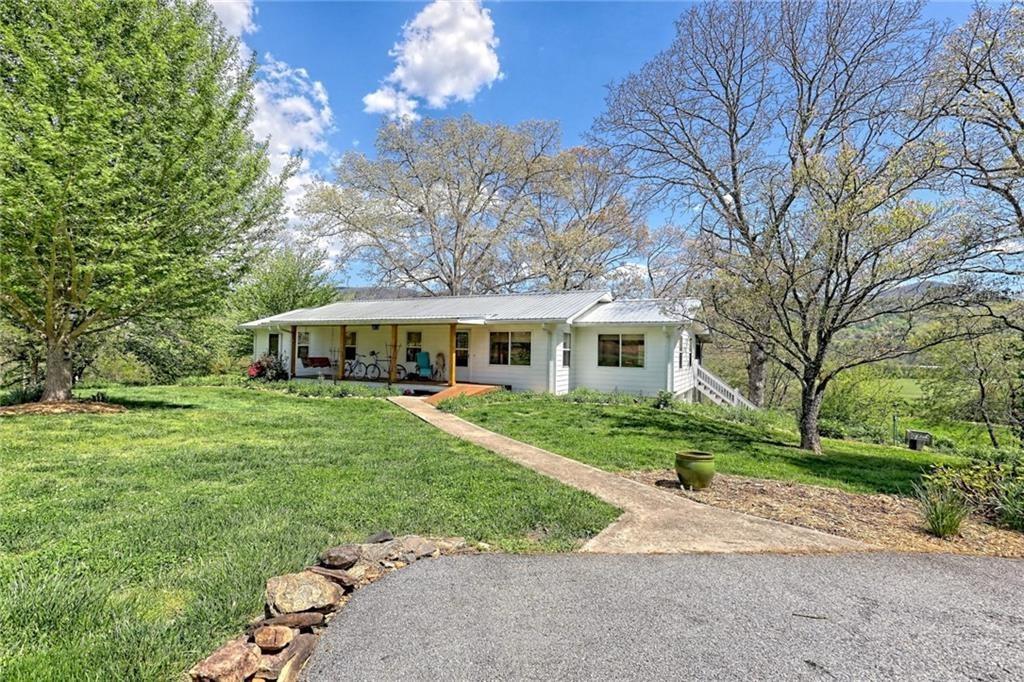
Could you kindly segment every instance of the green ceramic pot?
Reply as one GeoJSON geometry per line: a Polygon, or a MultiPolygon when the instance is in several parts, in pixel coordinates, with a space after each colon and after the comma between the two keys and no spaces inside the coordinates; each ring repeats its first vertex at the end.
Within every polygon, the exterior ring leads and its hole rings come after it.
{"type": "Polygon", "coordinates": [[[698,490],[706,488],[714,477],[715,471],[714,455],[708,452],[696,451],[683,451],[676,454],[675,470],[681,484],[685,489],[698,490]]]}

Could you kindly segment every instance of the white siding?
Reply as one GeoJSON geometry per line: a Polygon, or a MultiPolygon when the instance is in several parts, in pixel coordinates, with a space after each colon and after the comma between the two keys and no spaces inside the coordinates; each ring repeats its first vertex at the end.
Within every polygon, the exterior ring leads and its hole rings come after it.
{"type": "Polygon", "coordinates": [[[555,329],[553,339],[555,343],[554,348],[555,375],[554,386],[554,394],[565,394],[570,390],[571,378],[571,369],[575,359],[574,350],[572,350],[574,339],[571,340],[570,349],[571,349],[570,366],[563,365],[564,333],[572,334],[573,331],[570,327],[562,325],[555,329]]]}
{"type": "Polygon", "coordinates": [[[691,337],[690,333],[684,330],[677,339],[673,355],[673,366],[674,378],[672,391],[677,395],[683,394],[688,400],[691,396],[690,392],[694,387],[694,373],[692,365],[692,356],[691,337]],[[679,367],[679,359],[678,354],[681,349],[683,353],[683,367],[679,367]]]}
{"type": "Polygon", "coordinates": [[[469,374],[471,382],[500,385],[509,385],[514,390],[548,391],[548,350],[550,342],[549,333],[539,325],[497,325],[491,326],[472,327],[470,338],[469,374]],[[491,331],[531,331],[531,362],[530,366],[494,365],[489,364],[489,346],[491,331]]]}
{"type": "Polygon", "coordinates": [[[269,341],[270,335],[275,333],[279,335],[278,346],[278,353],[282,360],[286,362],[289,356],[288,351],[290,340],[290,330],[285,330],[281,331],[266,329],[254,329],[253,351],[252,359],[255,360],[269,353],[269,341]]]}
{"type": "Polygon", "coordinates": [[[667,389],[669,369],[666,358],[671,346],[669,338],[661,327],[625,326],[587,326],[575,328],[572,363],[573,387],[586,387],[605,392],[615,391],[651,395],[667,389]],[[625,367],[598,367],[598,334],[645,334],[645,366],[641,368],[625,367]]]}

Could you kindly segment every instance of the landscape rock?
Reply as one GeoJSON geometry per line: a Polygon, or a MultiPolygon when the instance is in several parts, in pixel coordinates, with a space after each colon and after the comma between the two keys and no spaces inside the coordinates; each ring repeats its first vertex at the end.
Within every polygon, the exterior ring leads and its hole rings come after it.
{"type": "Polygon", "coordinates": [[[360,548],[356,545],[343,545],[326,549],[320,556],[320,564],[329,568],[348,569],[358,561],[360,557],[360,548]]]}
{"type": "Polygon", "coordinates": [[[369,536],[365,542],[368,544],[385,543],[394,540],[395,536],[390,532],[386,530],[382,530],[369,536]]]}
{"type": "Polygon", "coordinates": [[[266,603],[271,612],[276,615],[313,610],[329,610],[335,608],[345,594],[339,585],[316,573],[306,571],[301,573],[288,574],[268,579],[266,587],[266,603]]]}
{"type": "Polygon", "coordinates": [[[447,537],[445,538],[432,538],[432,542],[437,546],[441,554],[453,554],[463,552],[472,551],[464,537],[447,537]]]}
{"type": "Polygon", "coordinates": [[[281,625],[298,629],[318,626],[324,623],[324,614],[317,612],[300,612],[296,613],[290,613],[263,619],[249,626],[248,632],[250,634],[260,627],[271,625],[281,625]]]}
{"type": "Polygon", "coordinates": [[[422,537],[414,535],[411,535],[401,538],[402,543],[407,553],[412,555],[414,559],[419,559],[434,556],[440,553],[438,547],[432,542],[422,537]]]}
{"type": "Polygon", "coordinates": [[[288,649],[291,654],[290,658],[286,661],[277,678],[278,682],[295,682],[298,678],[302,668],[313,652],[317,639],[316,635],[307,634],[297,637],[288,649]]]}
{"type": "MultiPolygon", "coordinates": [[[[294,656],[296,652],[293,647],[289,646],[276,653],[264,654],[261,656],[256,676],[266,679],[277,679],[287,662],[294,656]]],[[[316,637],[314,634],[309,636],[316,637]]]]}
{"type": "Polygon", "coordinates": [[[366,561],[361,560],[347,571],[350,576],[355,580],[358,585],[365,585],[378,579],[386,573],[379,563],[366,561]]]}
{"type": "Polygon", "coordinates": [[[393,539],[386,542],[375,544],[369,544],[363,545],[361,549],[362,559],[369,562],[393,562],[402,559],[406,551],[402,542],[398,540],[393,539]]]}
{"type": "Polygon", "coordinates": [[[285,647],[296,637],[298,633],[295,629],[282,625],[265,625],[255,630],[253,634],[254,641],[257,646],[265,652],[270,651],[270,652],[277,651],[285,647]]]}
{"type": "Polygon", "coordinates": [[[257,671],[260,660],[260,649],[255,645],[247,643],[244,638],[239,638],[228,643],[215,651],[205,659],[194,666],[189,672],[193,680],[205,682],[242,682],[257,671]]]}
{"type": "Polygon", "coordinates": [[[345,570],[326,568],[322,566],[309,566],[306,570],[325,577],[346,589],[349,590],[355,587],[356,583],[355,579],[345,570]]]}

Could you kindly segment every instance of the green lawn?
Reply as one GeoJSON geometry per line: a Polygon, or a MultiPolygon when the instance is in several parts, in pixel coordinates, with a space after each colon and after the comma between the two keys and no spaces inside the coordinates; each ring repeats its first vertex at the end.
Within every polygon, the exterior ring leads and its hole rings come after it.
{"type": "Polygon", "coordinates": [[[447,402],[444,407],[489,429],[610,471],[672,468],[674,452],[681,449],[707,450],[715,453],[719,472],[756,477],[790,480],[863,492],[908,493],[922,472],[932,463],[957,461],[958,457],[848,441],[824,440],[824,455],[818,456],[798,449],[794,433],[726,421],[715,408],[683,405],[674,410],[659,410],[647,405],[608,405],[574,402],[543,396],[497,394],[487,397],[447,402]]]}
{"type": "Polygon", "coordinates": [[[160,387],[104,391],[131,409],[125,414],[0,417],[0,675],[0,679],[79,680],[174,679],[260,611],[265,578],[301,568],[322,548],[385,528],[397,533],[462,535],[510,550],[567,550],[608,525],[619,513],[606,504],[441,433],[385,401],[365,399],[310,399],[242,389],[160,387]]]}

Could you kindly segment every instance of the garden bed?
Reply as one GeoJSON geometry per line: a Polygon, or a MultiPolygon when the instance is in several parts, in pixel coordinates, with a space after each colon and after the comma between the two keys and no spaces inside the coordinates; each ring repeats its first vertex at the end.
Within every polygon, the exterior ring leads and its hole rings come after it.
{"type": "Polygon", "coordinates": [[[709,488],[699,491],[688,491],[680,489],[674,470],[622,472],[623,476],[642,483],[656,486],[705,504],[821,531],[865,542],[888,550],[918,552],[947,552],[961,554],[1012,557],[1024,557],[1024,533],[998,528],[970,517],[962,524],[960,536],[943,540],[927,533],[917,501],[911,498],[884,494],[864,494],[806,484],[718,474],[709,488]]]}
{"type": "Polygon", "coordinates": [[[71,414],[90,414],[121,413],[127,409],[122,405],[91,401],[70,400],[72,401],[46,402],[32,402],[0,407],[0,416],[7,415],[18,415],[37,414],[48,415],[71,414]]]}

